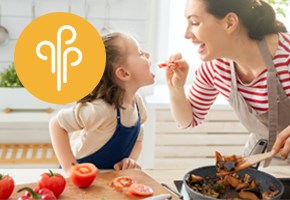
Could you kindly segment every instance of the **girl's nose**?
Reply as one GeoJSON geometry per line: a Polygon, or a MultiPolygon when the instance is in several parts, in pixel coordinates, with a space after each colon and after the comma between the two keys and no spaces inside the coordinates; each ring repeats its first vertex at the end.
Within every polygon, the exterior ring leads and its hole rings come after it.
{"type": "Polygon", "coordinates": [[[149,58],[150,57],[150,53],[148,52],[144,52],[146,57],[149,58]]]}

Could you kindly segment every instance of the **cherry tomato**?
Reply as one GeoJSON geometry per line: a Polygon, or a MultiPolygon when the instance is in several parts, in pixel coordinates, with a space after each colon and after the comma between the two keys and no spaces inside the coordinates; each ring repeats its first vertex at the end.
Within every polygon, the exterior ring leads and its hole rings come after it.
{"type": "Polygon", "coordinates": [[[72,165],[70,178],[73,184],[80,188],[85,188],[91,185],[95,179],[97,175],[98,171],[98,169],[94,164],[90,163],[84,163],[80,164],[72,165]]]}
{"type": "Polygon", "coordinates": [[[131,186],[131,185],[136,182],[129,176],[120,176],[116,178],[115,178],[112,183],[112,186],[115,187],[118,191],[122,191],[124,189],[122,188],[127,188],[131,186]]]}
{"type": "Polygon", "coordinates": [[[0,174],[0,199],[8,199],[12,193],[14,189],[14,185],[15,186],[13,178],[8,175],[3,176],[5,175],[0,174]]]}
{"type": "Polygon", "coordinates": [[[47,189],[48,188],[38,189],[38,188],[34,190],[31,188],[29,187],[25,187],[20,189],[16,192],[19,192],[26,191],[24,195],[18,198],[18,200],[57,200],[57,199],[51,190],[47,189]]]}
{"type": "Polygon", "coordinates": [[[43,173],[40,177],[38,181],[37,186],[39,189],[46,188],[50,190],[54,193],[55,197],[58,197],[64,190],[66,185],[66,181],[62,175],[57,173],[53,173],[50,169],[49,172],[50,173],[43,173]]]}
{"type": "Polygon", "coordinates": [[[153,189],[149,186],[143,184],[137,183],[133,183],[135,184],[132,184],[129,188],[127,193],[131,195],[142,196],[142,197],[151,196],[153,193],[153,189]]]}

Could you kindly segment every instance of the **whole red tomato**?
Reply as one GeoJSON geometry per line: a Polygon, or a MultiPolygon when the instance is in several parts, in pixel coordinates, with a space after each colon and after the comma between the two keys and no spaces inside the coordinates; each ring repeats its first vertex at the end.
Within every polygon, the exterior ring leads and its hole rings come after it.
{"type": "Polygon", "coordinates": [[[38,181],[37,186],[40,189],[45,188],[50,190],[54,193],[55,197],[58,197],[64,190],[66,185],[66,181],[62,175],[57,173],[53,173],[50,169],[49,172],[50,173],[43,173],[40,177],[38,181]]]}
{"type": "Polygon", "coordinates": [[[97,175],[98,171],[98,169],[94,164],[90,163],[84,163],[80,164],[77,164],[72,166],[71,171],[70,178],[73,184],[80,188],[85,188],[89,186],[90,186],[95,179],[97,175]]]}
{"type": "Polygon", "coordinates": [[[8,199],[12,193],[14,189],[14,185],[15,186],[13,178],[8,175],[3,176],[5,175],[0,174],[0,198],[1,200],[4,199],[8,199]]]}

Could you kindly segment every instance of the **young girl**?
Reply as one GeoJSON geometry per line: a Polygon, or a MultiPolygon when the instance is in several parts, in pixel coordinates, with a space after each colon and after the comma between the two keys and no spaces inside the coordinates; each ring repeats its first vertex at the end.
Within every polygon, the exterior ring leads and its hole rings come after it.
{"type": "Polygon", "coordinates": [[[187,97],[184,88],[189,66],[182,58],[181,54],[172,55],[169,61],[173,61],[176,65],[167,69],[167,81],[170,93],[170,99],[173,116],[177,123],[182,127],[186,128],[196,126],[202,122],[219,93],[224,96],[235,111],[239,119],[251,134],[245,148],[245,155],[249,154],[260,139],[268,139],[268,150],[281,154],[282,158],[288,158],[290,150],[290,35],[283,24],[276,20],[275,12],[269,4],[261,0],[187,0],[185,11],[187,26],[184,37],[198,47],[198,52],[203,63],[198,70],[187,97]]]}
{"type": "Polygon", "coordinates": [[[131,168],[140,168],[140,166],[136,161],[142,149],[143,124],[147,117],[145,107],[140,95],[136,93],[139,88],[154,83],[154,76],[150,70],[151,61],[149,59],[149,53],[141,50],[136,40],[131,36],[121,33],[116,32],[107,35],[102,38],[106,49],[106,67],[101,81],[91,93],[79,101],[76,105],[71,108],[61,110],[50,122],[50,133],[53,147],[61,166],[65,172],[69,173],[72,163],[80,163],[87,162],[94,163],[99,169],[110,169],[121,170],[131,168]],[[74,132],[70,138],[69,132],[74,132]]]}

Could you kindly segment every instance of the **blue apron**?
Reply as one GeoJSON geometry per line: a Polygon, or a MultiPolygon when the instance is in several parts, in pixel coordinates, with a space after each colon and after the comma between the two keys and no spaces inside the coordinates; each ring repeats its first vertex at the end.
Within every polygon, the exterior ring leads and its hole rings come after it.
{"type": "Polygon", "coordinates": [[[115,164],[125,158],[129,157],[134,146],[137,140],[140,129],[140,117],[139,110],[137,102],[136,104],[138,115],[138,119],[135,125],[130,127],[127,127],[121,124],[120,111],[117,107],[117,124],[116,131],[108,142],[96,152],[86,157],[77,160],[78,163],[82,163],[87,162],[92,163],[100,169],[112,169],[115,164]]]}

